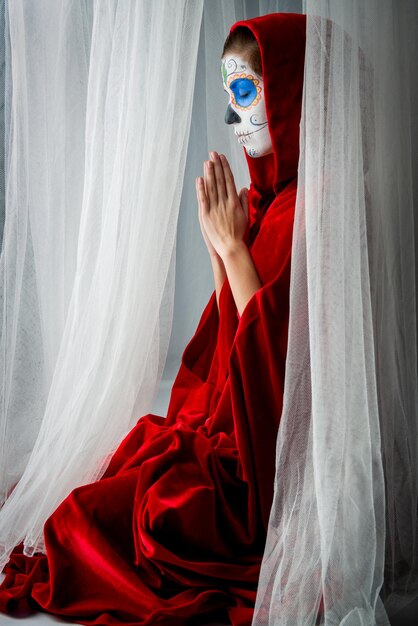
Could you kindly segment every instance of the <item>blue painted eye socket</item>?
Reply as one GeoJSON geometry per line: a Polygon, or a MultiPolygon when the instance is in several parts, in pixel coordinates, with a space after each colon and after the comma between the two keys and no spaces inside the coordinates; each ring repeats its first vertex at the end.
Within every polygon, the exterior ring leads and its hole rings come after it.
{"type": "Polygon", "coordinates": [[[238,78],[231,82],[229,86],[232,91],[233,91],[236,102],[239,106],[246,107],[250,105],[254,100],[256,98],[257,92],[256,86],[253,81],[247,78],[238,78]]]}

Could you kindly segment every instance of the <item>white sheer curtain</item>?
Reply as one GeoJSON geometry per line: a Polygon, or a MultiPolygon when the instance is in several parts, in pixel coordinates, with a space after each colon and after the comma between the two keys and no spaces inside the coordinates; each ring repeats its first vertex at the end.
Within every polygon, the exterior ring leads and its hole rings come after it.
{"type": "Polygon", "coordinates": [[[111,454],[142,414],[151,411],[158,383],[170,388],[184,348],[214,287],[211,267],[198,222],[194,178],[202,173],[202,164],[213,147],[228,154],[239,188],[250,183],[242,147],[224,121],[226,102],[220,75],[220,56],[226,35],[235,21],[274,11],[300,11],[302,0],[123,0],[64,0],[5,0],[5,101],[6,217],[0,262],[1,358],[2,371],[0,396],[0,572],[14,546],[23,540],[26,555],[43,550],[42,526],[49,515],[74,487],[100,478],[111,454]]]}
{"type": "Polygon", "coordinates": [[[149,411],[165,362],[172,322],[176,230],[190,126],[197,51],[204,0],[158,0],[147,2],[106,0],[70,2],[15,0],[6,4],[6,219],[0,267],[1,341],[0,489],[3,506],[0,512],[0,565],[5,563],[12,548],[24,538],[26,555],[43,549],[42,526],[48,516],[75,486],[95,480],[105,470],[106,460],[141,415],[149,411]]]}
{"type": "Polygon", "coordinates": [[[417,73],[418,5],[414,0],[334,0],[306,0],[307,40],[298,188],[293,239],[290,322],[283,411],[278,435],[275,490],[254,615],[253,625],[314,626],[322,599],[321,624],[347,626],[387,625],[403,606],[418,597],[417,488],[418,483],[417,296],[417,256],[418,192],[417,144],[418,77],[417,73]]]}

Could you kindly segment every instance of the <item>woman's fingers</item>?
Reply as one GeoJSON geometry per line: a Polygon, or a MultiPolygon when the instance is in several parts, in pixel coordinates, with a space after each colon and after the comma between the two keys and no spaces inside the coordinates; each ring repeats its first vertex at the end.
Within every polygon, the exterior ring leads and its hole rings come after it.
{"type": "Polygon", "coordinates": [[[204,224],[204,212],[207,218],[209,210],[209,205],[205,190],[203,178],[199,177],[200,178],[196,178],[196,190],[198,198],[198,203],[199,207],[198,214],[200,226],[203,238],[205,242],[209,252],[211,255],[216,252],[216,251],[209,237],[204,224]]]}
{"type": "Polygon", "coordinates": [[[214,205],[214,206],[218,204],[218,196],[213,162],[209,160],[204,162],[205,171],[205,175],[206,191],[210,205],[214,205]]]}
{"type": "Polygon", "coordinates": [[[199,217],[205,211],[209,210],[209,205],[204,183],[203,178],[199,176],[196,180],[196,190],[199,208],[199,217]]]}
{"type": "Polygon", "coordinates": [[[238,195],[240,200],[241,205],[248,220],[249,216],[248,193],[248,189],[244,187],[240,191],[238,195]]]}
{"type": "Polygon", "coordinates": [[[222,163],[225,180],[227,194],[229,198],[237,198],[237,192],[235,183],[232,171],[225,155],[221,154],[220,157],[221,163],[222,163]]]}
{"type": "Polygon", "coordinates": [[[200,199],[199,186],[198,179],[196,179],[196,190],[198,201],[198,217],[200,225],[200,227],[202,231],[202,235],[204,236],[204,231],[202,217],[202,204],[200,199]]]}
{"type": "Polygon", "coordinates": [[[212,162],[213,164],[212,169],[214,169],[215,179],[217,187],[218,199],[219,200],[222,198],[227,198],[227,192],[224,174],[223,167],[219,157],[216,152],[211,152],[212,162]]]}

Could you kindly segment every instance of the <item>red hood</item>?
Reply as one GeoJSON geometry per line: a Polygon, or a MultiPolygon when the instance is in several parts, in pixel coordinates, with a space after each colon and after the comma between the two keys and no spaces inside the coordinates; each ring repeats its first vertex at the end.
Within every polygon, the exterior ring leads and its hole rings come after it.
{"type": "Polygon", "coordinates": [[[299,128],[301,113],[304,72],[306,29],[306,18],[305,14],[287,13],[273,13],[245,20],[237,21],[231,26],[230,32],[240,25],[248,27],[257,39],[261,55],[268,127],[272,139],[273,153],[257,158],[249,157],[243,147],[249,170],[251,182],[249,192],[250,216],[250,225],[262,216],[276,195],[284,188],[288,180],[297,176],[299,153],[299,128]]]}

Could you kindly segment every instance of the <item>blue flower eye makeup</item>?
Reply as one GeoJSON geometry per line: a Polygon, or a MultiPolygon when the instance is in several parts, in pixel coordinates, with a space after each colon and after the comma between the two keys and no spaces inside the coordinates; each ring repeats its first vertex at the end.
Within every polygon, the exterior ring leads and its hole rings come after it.
{"type": "Polygon", "coordinates": [[[253,103],[257,96],[257,88],[255,83],[249,78],[237,78],[231,82],[229,86],[234,95],[236,104],[243,108],[247,108],[249,106],[253,103]]]}
{"type": "Polygon", "coordinates": [[[231,125],[240,145],[244,147],[247,155],[255,158],[273,153],[272,141],[268,127],[263,78],[252,68],[247,59],[235,52],[223,56],[221,63],[221,76],[224,90],[228,95],[229,100],[224,119],[225,123],[231,125]]]}
{"type": "Polygon", "coordinates": [[[260,81],[251,75],[243,73],[229,82],[228,86],[232,92],[232,103],[239,109],[248,109],[248,108],[256,105],[259,101],[261,97],[261,93],[262,89],[259,85],[260,81]]]}

